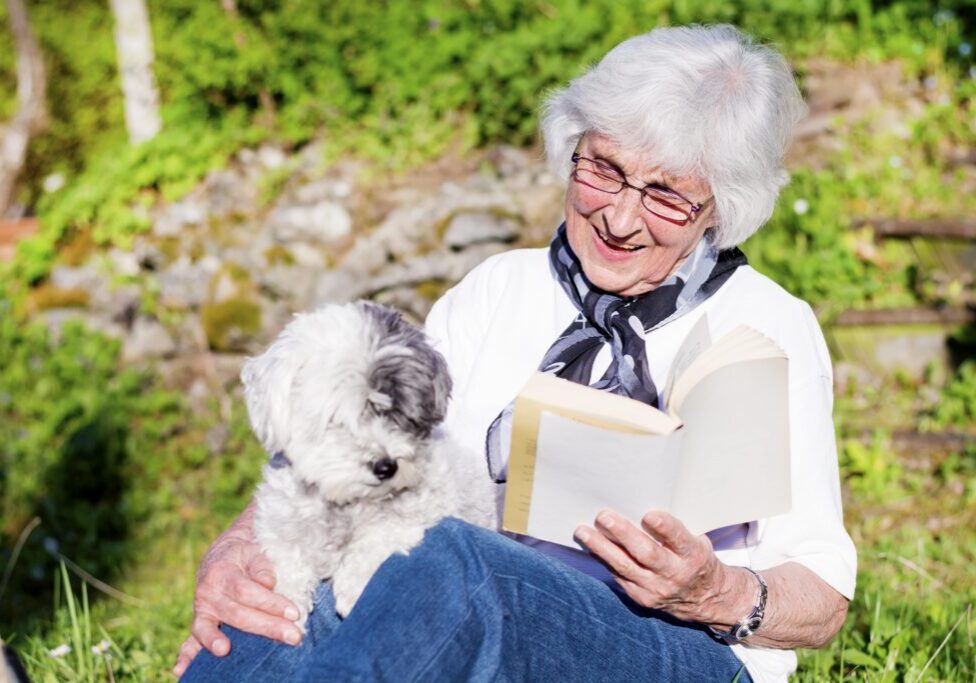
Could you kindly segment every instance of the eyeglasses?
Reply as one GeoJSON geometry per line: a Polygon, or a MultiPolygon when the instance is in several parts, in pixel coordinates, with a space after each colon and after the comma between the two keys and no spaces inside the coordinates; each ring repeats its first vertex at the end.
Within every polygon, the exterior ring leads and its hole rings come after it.
{"type": "Polygon", "coordinates": [[[658,217],[675,224],[682,226],[692,221],[710,200],[695,204],[674,191],[650,185],[643,187],[638,187],[627,182],[624,176],[615,168],[600,161],[584,157],[574,152],[571,159],[575,166],[571,175],[575,181],[602,192],[618,195],[626,186],[640,193],[643,208],[658,217]]]}

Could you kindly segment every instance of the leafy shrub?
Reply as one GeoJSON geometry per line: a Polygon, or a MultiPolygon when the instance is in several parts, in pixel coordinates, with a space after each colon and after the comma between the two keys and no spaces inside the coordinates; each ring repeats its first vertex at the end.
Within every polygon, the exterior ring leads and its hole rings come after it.
{"type": "MultiPolygon", "coordinates": [[[[566,81],[620,40],[653,26],[697,22],[734,22],[763,40],[775,39],[792,59],[808,56],[898,58],[915,74],[937,72],[951,59],[965,70],[973,59],[960,50],[972,26],[972,13],[965,1],[945,3],[938,13],[923,2],[796,2],[792,0],[742,0],[735,4],[688,0],[631,0],[582,3],[577,0],[388,0],[381,3],[305,0],[239,0],[233,13],[220,3],[183,0],[149,2],[156,57],[155,70],[163,97],[164,133],[158,138],[134,150],[125,143],[109,6],[96,0],[56,0],[31,7],[32,21],[49,61],[52,126],[34,142],[26,175],[29,203],[36,204],[44,226],[42,237],[23,245],[14,276],[33,283],[46,274],[61,240],[90,229],[97,242],[125,244],[130,235],[147,227],[145,204],[184,193],[208,169],[221,164],[237,148],[268,136],[298,146],[323,131],[332,155],[348,150],[396,166],[412,165],[447,151],[498,141],[524,145],[536,139],[536,114],[543,92],[566,81]],[[68,187],[41,200],[41,179],[53,170],[68,174],[68,187]],[[814,36],[807,28],[813,24],[823,28],[814,36]]],[[[934,131],[950,131],[962,143],[974,143],[970,117],[935,112],[913,132],[920,149],[932,148],[934,131]]],[[[14,61],[8,41],[0,40],[0,86],[0,114],[13,112],[14,61]]],[[[937,171],[908,184],[919,192],[946,190],[937,171]]],[[[872,168],[851,184],[881,202],[872,168]]],[[[857,266],[845,258],[835,266],[844,284],[857,275],[857,266]]],[[[972,108],[972,89],[961,88],[954,105],[972,108]]],[[[810,218],[799,232],[812,237],[810,218]]],[[[770,264],[783,255],[767,254],[770,264]]],[[[899,186],[885,178],[885,188],[899,186]]]]}
{"type": "Polygon", "coordinates": [[[972,429],[976,423],[976,360],[969,360],[964,362],[942,391],[940,400],[923,424],[925,428],[934,429],[950,427],[972,429]]]}
{"type": "Polygon", "coordinates": [[[119,367],[119,343],[68,322],[55,335],[40,323],[24,323],[11,314],[9,301],[0,301],[0,543],[5,552],[34,515],[43,520],[26,547],[15,574],[15,584],[0,605],[0,625],[12,618],[20,624],[48,605],[49,578],[61,553],[108,582],[131,560],[130,552],[163,533],[175,534],[190,514],[203,520],[211,538],[239,507],[257,476],[262,451],[251,436],[243,410],[237,407],[223,419],[209,412],[193,414],[176,394],[163,390],[152,374],[119,367]],[[216,420],[227,421],[225,447],[233,457],[210,459],[205,433],[216,420]],[[201,479],[186,476],[195,471],[201,479]]]}

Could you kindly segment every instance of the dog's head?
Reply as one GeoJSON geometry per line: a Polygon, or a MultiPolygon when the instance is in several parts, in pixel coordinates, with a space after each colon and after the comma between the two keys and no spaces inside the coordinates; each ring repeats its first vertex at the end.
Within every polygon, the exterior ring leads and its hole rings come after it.
{"type": "Polygon", "coordinates": [[[264,354],[246,361],[242,374],[250,419],[257,436],[269,453],[281,453],[302,480],[332,502],[344,503],[363,498],[378,498],[420,482],[429,453],[427,440],[446,413],[451,383],[445,360],[430,344],[422,332],[405,321],[395,310],[367,302],[326,306],[314,312],[296,316],[264,354]]]}

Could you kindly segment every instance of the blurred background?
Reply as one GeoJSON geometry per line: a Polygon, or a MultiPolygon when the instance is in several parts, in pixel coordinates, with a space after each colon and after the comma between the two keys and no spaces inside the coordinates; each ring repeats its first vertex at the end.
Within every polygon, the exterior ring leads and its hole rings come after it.
{"type": "Polygon", "coordinates": [[[793,177],[770,224],[743,246],[752,264],[815,307],[834,355],[837,429],[848,526],[860,551],[859,591],[841,635],[825,650],[802,653],[798,680],[971,680],[975,678],[976,526],[976,1],[864,0],[524,0],[3,0],[0,4],[0,578],[0,636],[19,649],[36,681],[165,680],[189,625],[195,567],[207,546],[246,503],[265,455],[250,433],[237,381],[241,361],[271,339],[294,312],[323,302],[367,297],[394,305],[421,321],[432,302],[485,256],[515,247],[545,245],[561,216],[561,184],[544,167],[536,130],[540,100],[626,37],[666,24],[731,22],[782,50],[794,66],[810,109],[789,155],[793,177]]]}

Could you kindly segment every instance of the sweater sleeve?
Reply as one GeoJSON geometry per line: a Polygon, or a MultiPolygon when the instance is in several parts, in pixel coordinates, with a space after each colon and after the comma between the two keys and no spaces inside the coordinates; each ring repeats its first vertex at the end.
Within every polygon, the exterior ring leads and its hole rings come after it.
{"type": "Polygon", "coordinates": [[[815,316],[806,303],[797,302],[794,319],[790,321],[792,330],[790,355],[791,363],[790,400],[792,509],[788,514],[772,517],[760,524],[758,544],[751,553],[752,566],[761,570],[788,561],[806,566],[849,600],[853,597],[856,574],[856,553],[854,544],[844,528],[835,433],[832,418],[833,399],[831,366],[825,341],[815,316]]]}

